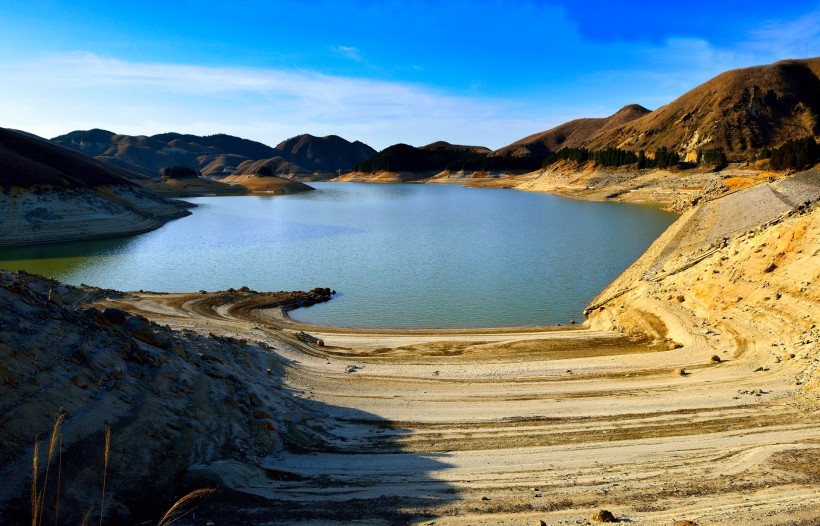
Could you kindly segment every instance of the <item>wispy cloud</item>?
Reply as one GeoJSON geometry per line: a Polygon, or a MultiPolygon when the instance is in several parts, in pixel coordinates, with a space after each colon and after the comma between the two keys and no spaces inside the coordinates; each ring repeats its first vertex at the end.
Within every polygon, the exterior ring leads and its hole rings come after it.
{"type": "Polygon", "coordinates": [[[340,55],[348,59],[358,62],[364,62],[364,59],[361,54],[358,48],[349,46],[340,45],[335,47],[334,50],[340,55]]]}
{"type": "Polygon", "coordinates": [[[748,41],[742,45],[749,50],[756,53],[779,57],[808,57],[820,54],[820,8],[795,20],[787,21],[770,21],[761,28],[751,32],[748,41]]]}
{"type": "Polygon", "coordinates": [[[423,144],[437,139],[500,146],[520,136],[521,130],[538,130],[545,119],[516,110],[511,101],[457,97],[421,85],[327,75],[314,72],[130,62],[88,53],[70,53],[17,64],[3,64],[4,81],[0,86],[0,115],[4,116],[4,126],[18,127],[44,136],[51,136],[82,128],[103,127],[122,133],[157,133],[171,130],[195,133],[225,132],[272,143],[300,133],[337,134],[367,142],[377,148],[387,147],[399,135],[404,142],[423,144]]]}

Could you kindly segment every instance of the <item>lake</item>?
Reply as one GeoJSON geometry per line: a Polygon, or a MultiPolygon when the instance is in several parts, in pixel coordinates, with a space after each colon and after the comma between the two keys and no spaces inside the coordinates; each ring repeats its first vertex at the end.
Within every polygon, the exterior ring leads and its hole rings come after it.
{"type": "Polygon", "coordinates": [[[110,239],[18,248],[0,248],[0,268],[23,269],[74,284],[83,283],[122,290],[179,291],[216,290],[246,286],[259,291],[296,290],[327,286],[339,292],[331,302],[292,312],[294,318],[313,323],[365,327],[430,328],[526,326],[565,324],[571,319],[581,320],[584,306],[629,265],[677,218],[652,206],[577,201],[546,194],[496,189],[476,189],[445,185],[399,184],[312,183],[318,191],[288,196],[266,197],[253,196],[193,198],[193,214],[147,234],[110,239]]]}

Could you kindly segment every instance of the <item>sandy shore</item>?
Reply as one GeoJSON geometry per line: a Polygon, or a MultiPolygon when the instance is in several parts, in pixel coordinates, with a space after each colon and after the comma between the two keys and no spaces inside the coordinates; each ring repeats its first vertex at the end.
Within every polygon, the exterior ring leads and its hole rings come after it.
{"type": "Polygon", "coordinates": [[[281,474],[275,478],[249,477],[244,467],[228,462],[203,466],[233,490],[279,503],[281,523],[299,523],[310,515],[312,524],[454,524],[586,524],[596,508],[608,508],[622,521],[655,525],[687,519],[697,524],[816,524],[820,517],[820,418],[820,363],[817,306],[820,301],[820,209],[815,205],[798,209],[799,198],[817,199],[817,185],[812,178],[760,188],[698,208],[675,224],[642,258],[598,298],[586,328],[569,330],[358,331],[301,326],[248,297],[219,301],[202,294],[133,294],[109,303],[175,328],[265,341],[285,367],[283,386],[299,399],[319,404],[324,410],[308,417],[291,414],[291,436],[305,435],[300,450],[278,450],[264,459],[263,467],[281,474]],[[306,343],[296,336],[305,329],[325,345],[306,343]],[[753,291],[768,289],[765,301],[753,291]],[[739,220],[739,210],[753,211],[739,220]]]}

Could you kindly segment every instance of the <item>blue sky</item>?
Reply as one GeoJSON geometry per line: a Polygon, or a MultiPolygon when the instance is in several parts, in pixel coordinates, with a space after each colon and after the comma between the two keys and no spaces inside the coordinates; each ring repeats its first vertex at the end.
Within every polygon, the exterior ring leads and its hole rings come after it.
{"type": "Polygon", "coordinates": [[[689,1],[685,3],[641,2],[495,1],[179,0],[124,2],[89,0],[1,0],[0,11],[0,125],[51,137],[77,129],[102,128],[125,134],[151,134],[169,131],[201,134],[228,133],[273,144],[300,133],[335,134],[380,148],[399,142],[420,145],[438,140],[496,148],[574,118],[610,115],[626,104],[639,103],[653,110],[727,69],[820,55],[820,1],[689,1]]]}

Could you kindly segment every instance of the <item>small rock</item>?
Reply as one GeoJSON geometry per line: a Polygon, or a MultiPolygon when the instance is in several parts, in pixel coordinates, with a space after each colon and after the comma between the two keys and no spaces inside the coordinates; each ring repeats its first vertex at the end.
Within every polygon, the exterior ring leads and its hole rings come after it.
{"type": "Polygon", "coordinates": [[[111,307],[108,307],[103,310],[102,315],[107,321],[111,323],[116,325],[120,325],[126,322],[126,316],[125,312],[119,309],[111,307]]]}
{"type": "Polygon", "coordinates": [[[616,519],[613,513],[608,510],[604,509],[599,509],[592,514],[591,519],[593,522],[602,523],[607,523],[616,522],[616,519]]]}
{"type": "Polygon", "coordinates": [[[266,411],[261,409],[257,409],[253,411],[253,416],[258,419],[270,419],[273,417],[266,411]]]}
{"type": "Polygon", "coordinates": [[[680,376],[685,376],[689,374],[684,368],[677,368],[676,370],[675,368],[674,374],[680,376]]]}
{"type": "Polygon", "coordinates": [[[718,364],[722,362],[722,359],[717,355],[713,355],[710,360],[711,363],[714,364],[718,364]]]}
{"type": "Polygon", "coordinates": [[[687,520],[678,520],[673,523],[673,526],[696,526],[698,525],[694,522],[687,520]]]}

